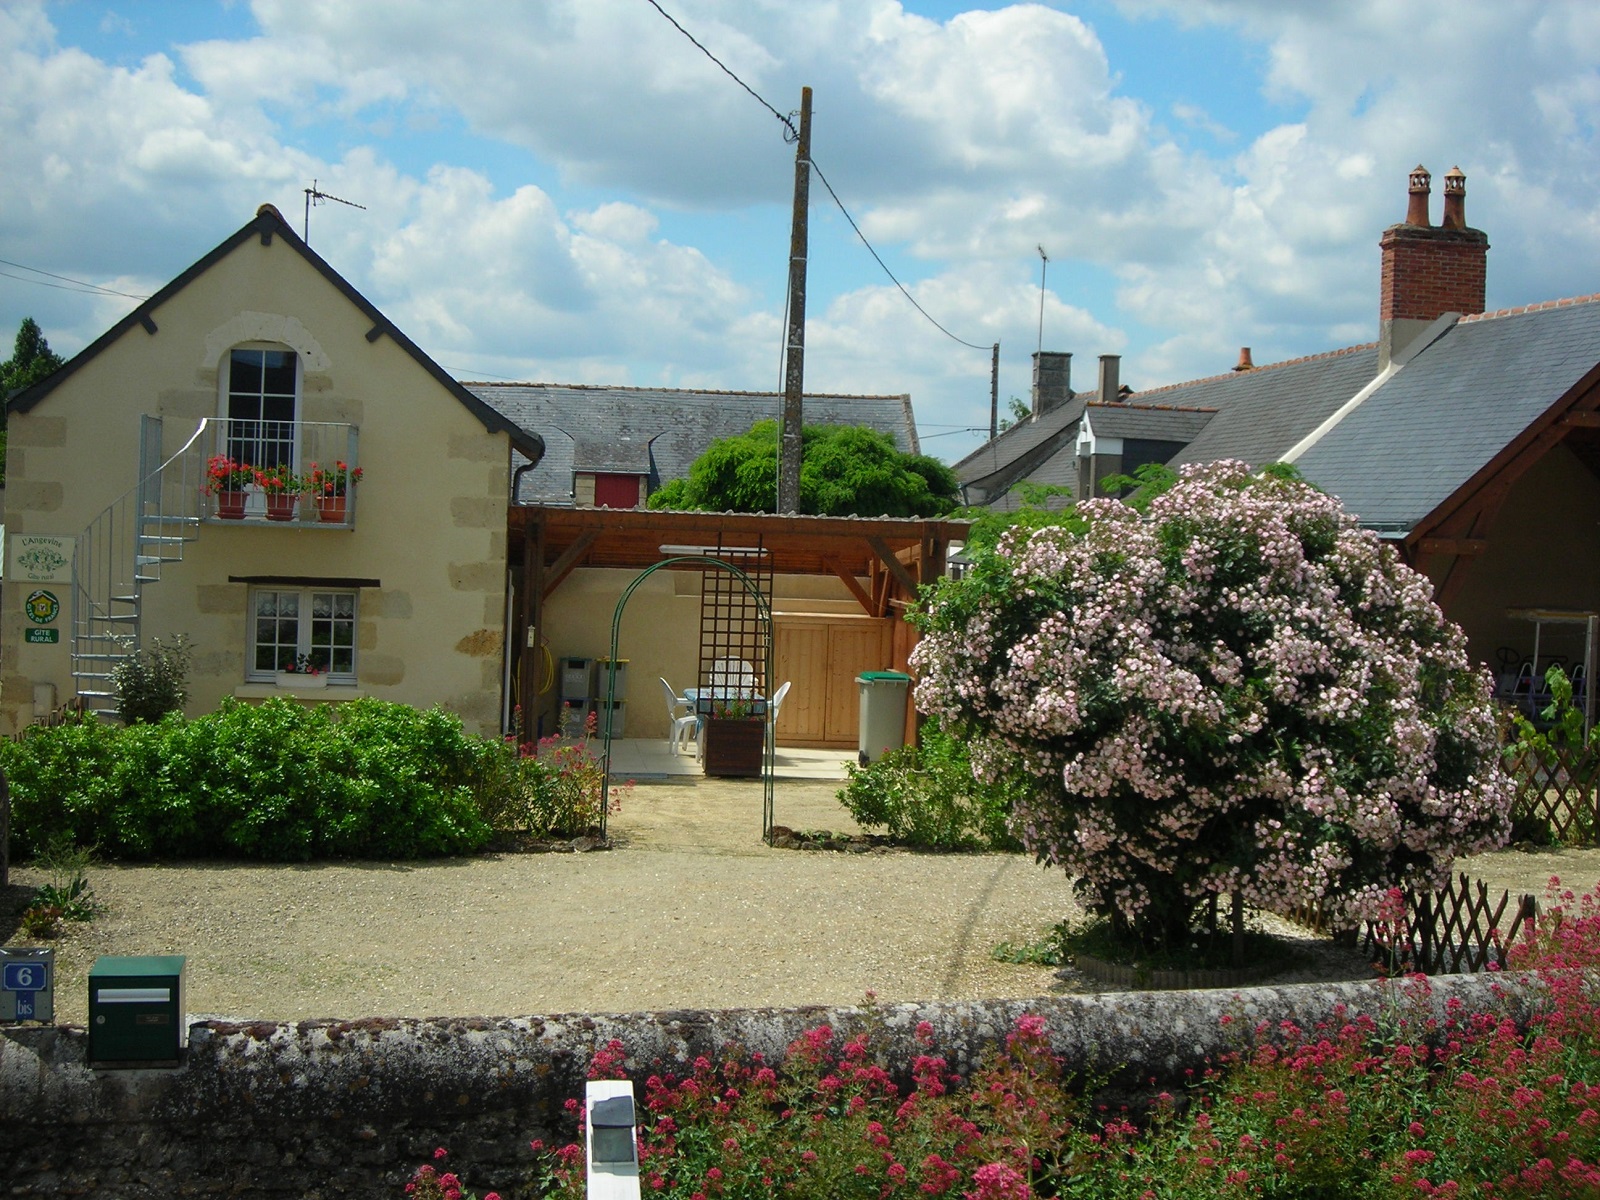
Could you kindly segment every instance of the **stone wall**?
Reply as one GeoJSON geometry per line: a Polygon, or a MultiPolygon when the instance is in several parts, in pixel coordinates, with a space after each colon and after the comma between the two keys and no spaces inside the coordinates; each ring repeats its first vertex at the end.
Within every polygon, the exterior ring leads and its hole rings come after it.
{"type": "Polygon", "coordinates": [[[696,1057],[735,1044],[775,1059],[805,1030],[826,1022],[845,1035],[873,1027],[873,1045],[891,1071],[904,1075],[919,1052],[913,1031],[920,1020],[934,1024],[938,1051],[964,1076],[1025,1012],[1045,1017],[1056,1051],[1076,1068],[1105,1079],[1111,1093],[1136,1098],[1152,1086],[1181,1089],[1185,1071],[1237,1046],[1250,1029],[1289,1020],[1306,1029],[1348,1013],[1441,1015],[1452,996],[1473,1008],[1503,1007],[1520,1016],[1538,997],[1530,982],[1498,975],[1441,977],[1421,992],[1378,982],[1164,993],[1133,993],[839,1009],[813,1008],[667,1012],[615,1015],[240,1024],[202,1021],[191,1026],[188,1055],[178,1070],[90,1070],[85,1063],[87,1033],[76,1026],[0,1028],[0,1142],[11,1197],[72,1196],[124,1200],[180,1196],[402,1200],[404,1181],[440,1145],[451,1148],[450,1164],[478,1194],[496,1189],[508,1200],[529,1195],[530,1139],[568,1141],[575,1131],[564,1101],[581,1096],[589,1056],[611,1039],[621,1040],[636,1084],[655,1069],[680,1072],[696,1057]]]}

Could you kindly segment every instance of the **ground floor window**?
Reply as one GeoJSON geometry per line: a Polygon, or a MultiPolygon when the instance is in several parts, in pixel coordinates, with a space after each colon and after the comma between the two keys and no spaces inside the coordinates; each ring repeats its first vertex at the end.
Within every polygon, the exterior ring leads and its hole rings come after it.
{"type": "Polygon", "coordinates": [[[308,667],[327,674],[330,683],[354,683],[356,676],[355,648],[357,593],[353,590],[305,588],[256,587],[251,592],[252,615],[249,677],[254,680],[270,680],[276,671],[308,667]]]}

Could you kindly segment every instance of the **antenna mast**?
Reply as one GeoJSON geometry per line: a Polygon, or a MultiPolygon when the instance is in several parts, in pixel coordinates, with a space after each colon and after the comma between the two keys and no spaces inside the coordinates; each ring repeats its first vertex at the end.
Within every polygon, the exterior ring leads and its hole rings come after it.
{"type": "Polygon", "coordinates": [[[318,189],[316,178],[311,186],[304,189],[305,197],[305,213],[303,221],[303,239],[309,247],[309,213],[312,206],[327,200],[332,200],[351,207],[365,211],[366,206],[336,196],[318,189]]]}
{"type": "Polygon", "coordinates": [[[1042,353],[1042,333],[1044,314],[1045,292],[1045,283],[1048,260],[1048,256],[1040,244],[1037,249],[1041,259],[1041,282],[1040,305],[1038,345],[1037,350],[1042,353]]]}

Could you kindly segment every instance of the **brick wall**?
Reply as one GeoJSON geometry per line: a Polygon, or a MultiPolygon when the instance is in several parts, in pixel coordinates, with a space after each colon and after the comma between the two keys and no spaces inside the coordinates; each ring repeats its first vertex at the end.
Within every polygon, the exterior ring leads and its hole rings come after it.
{"type": "Polygon", "coordinates": [[[1380,321],[1405,320],[1430,321],[1447,312],[1474,314],[1485,310],[1488,238],[1483,232],[1471,229],[1456,230],[1400,225],[1385,231],[1379,244],[1382,251],[1380,321]]]}

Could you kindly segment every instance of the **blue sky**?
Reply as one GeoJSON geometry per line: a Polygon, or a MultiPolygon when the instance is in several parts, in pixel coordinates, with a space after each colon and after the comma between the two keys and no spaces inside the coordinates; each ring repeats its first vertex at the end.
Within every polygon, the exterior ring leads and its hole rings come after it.
{"type": "MultiPolygon", "coordinates": [[[[1467,171],[1469,222],[1490,233],[1490,308],[1600,291],[1599,7],[1582,0],[1332,0],[1117,0],[1011,5],[922,0],[660,0],[670,13],[776,109],[797,109],[802,84],[815,88],[813,157],[884,260],[933,318],[976,351],[942,334],[900,296],[815,180],[812,191],[806,383],[814,391],[911,394],[927,450],[953,460],[974,447],[988,420],[989,344],[1001,342],[1001,400],[1026,394],[1040,326],[1040,244],[1049,254],[1042,341],[1074,355],[1074,382],[1091,386],[1098,354],[1122,354],[1122,378],[1137,389],[1225,371],[1248,344],[1259,364],[1373,339],[1377,313],[1377,236],[1403,215],[1410,167],[1467,171]]],[[[59,352],[76,352],[129,308],[126,296],[72,289],[54,275],[137,296],[154,290],[272,202],[299,228],[310,182],[366,208],[324,204],[311,212],[311,244],[458,378],[777,389],[794,153],[775,118],[641,0],[533,0],[489,6],[440,0],[237,0],[231,3],[9,3],[0,22],[0,330],[33,314],[59,352]]]]}

